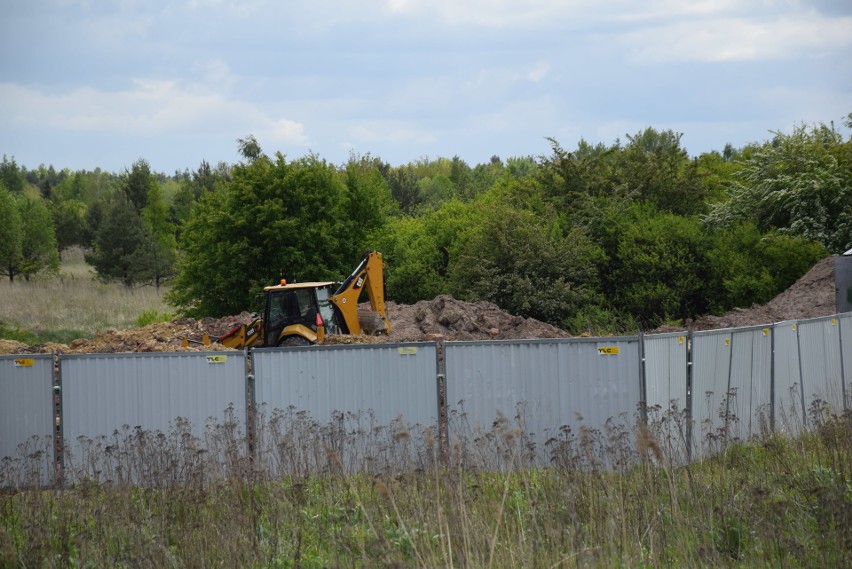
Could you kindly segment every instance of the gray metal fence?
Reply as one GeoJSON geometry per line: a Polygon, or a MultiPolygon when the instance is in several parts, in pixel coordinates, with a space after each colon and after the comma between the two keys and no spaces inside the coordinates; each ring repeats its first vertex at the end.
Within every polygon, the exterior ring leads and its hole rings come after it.
{"type": "Polygon", "coordinates": [[[690,455],[689,441],[690,431],[688,418],[689,400],[688,380],[689,358],[689,336],[684,332],[642,336],[642,343],[644,367],[643,382],[645,388],[646,420],[668,456],[677,462],[682,463],[688,460],[690,455]]]}
{"type": "Polygon", "coordinates": [[[366,469],[383,459],[406,463],[413,459],[407,452],[408,441],[424,436],[423,429],[430,429],[437,438],[439,409],[436,382],[437,343],[395,344],[331,346],[322,349],[302,348],[258,350],[253,353],[255,407],[257,411],[256,440],[257,457],[266,472],[275,475],[280,469],[292,473],[332,469],[337,464],[346,468],[366,469]]]}
{"type": "Polygon", "coordinates": [[[496,424],[498,436],[513,437],[513,431],[528,438],[530,451],[538,462],[549,463],[555,448],[567,438],[583,429],[596,431],[627,426],[634,422],[641,393],[639,346],[639,337],[624,338],[483,342],[454,342],[446,344],[447,409],[450,419],[448,428],[451,439],[481,440],[496,424]]]}
{"type": "Polygon", "coordinates": [[[418,468],[435,459],[446,440],[450,451],[471,442],[477,451],[463,458],[481,466],[505,467],[507,457],[537,464],[575,464],[578,457],[567,452],[577,441],[612,441],[646,428],[674,460],[697,458],[771,430],[794,434],[828,414],[851,408],[850,369],[852,365],[852,313],[758,327],[632,337],[362,345],[196,353],[0,356],[0,485],[41,484],[85,478],[133,484],[169,484],[227,476],[246,467],[248,455],[269,475],[341,469],[372,469],[378,464],[418,468]]]}
{"type": "Polygon", "coordinates": [[[16,356],[0,356],[0,461],[0,484],[4,480],[14,480],[26,484],[48,484],[54,479],[54,435],[56,427],[56,417],[54,393],[54,359],[52,355],[20,355],[16,356]]]}
{"type": "Polygon", "coordinates": [[[61,356],[59,373],[62,397],[62,433],[65,443],[63,462],[65,480],[72,481],[82,478],[132,483],[162,483],[193,469],[192,455],[211,452],[233,452],[241,449],[224,448],[233,442],[244,445],[246,413],[246,356],[241,352],[173,353],[73,355],[61,356]],[[188,464],[172,465],[175,453],[166,451],[184,450],[188,464]]]}

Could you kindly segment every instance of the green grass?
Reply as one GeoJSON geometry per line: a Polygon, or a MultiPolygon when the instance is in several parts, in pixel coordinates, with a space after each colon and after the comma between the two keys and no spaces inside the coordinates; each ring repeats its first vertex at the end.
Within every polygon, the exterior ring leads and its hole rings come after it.
{"type": "MultiPolygon", "coordinates": [[[[141,488],[85,481],[65,490],[20,490],[0,496],[0,566],[139,567],[198,567],[215,565],[261,567],[850,567],[852,554],[852,414],[822,422],[817,431],[791,441],[776,435],[746,444],[733,445],[717,457],[674,468],[644,430],[631,440],[604,441],[605,447],[575,448],[578,454],[613,453],[612,459],[633,453],[630,463],[613,460],[614,469],[602,469],[577,462],[577,467],[543,468],[524,463],[521,442],[498,428],[500,472],[475,469],[468,459],[478,454],[480,441],[461,441],[442,462],[430,434],[419,440],[414,434],[396,437],[383,456],[391,457],[413,452],[423,460],[417,469],[390,459],[368,472],[344,472],[340,458],[326,448],[326,473],[231,476],[213,480],[203,463],[187,468],[188,478],[141,488]]],[[[313,452],[305,440],[302,451],[313,452]]],[[[174,467],[162,471],[171,478],[174,467]]]]}
{"type": "Polygon", "coordinates": [[[152,287],[127,288],[119,284],[98,282],[90,266],[85,263],[82,249],[72,249],[63,253],[62,264],[59,277],[0,282],[0,338],[12,339],[31,344],[51,342],[66,343],[81,337],[92,338],[98,330],[136,327],[141,316],[160,318],[169,315],[169,308],[163,299],[164,289],[158,292],[152,287]]]}

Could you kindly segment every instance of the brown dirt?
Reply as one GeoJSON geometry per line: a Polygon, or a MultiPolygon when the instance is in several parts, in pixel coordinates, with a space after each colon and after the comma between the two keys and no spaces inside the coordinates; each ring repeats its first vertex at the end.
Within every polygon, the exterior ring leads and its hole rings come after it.
{"type": "Polygon", "coordinates": [[[835,287],[835,257],[827,257],[820,261],[808,272],[787,289],[762,307],[755,305],[748,309],[736,308],[721,316],[704,316],[691,323],[694,330],[705,330],[769,324],[788,320],[813,318],[835,314],[836,310],[835,287]]]}

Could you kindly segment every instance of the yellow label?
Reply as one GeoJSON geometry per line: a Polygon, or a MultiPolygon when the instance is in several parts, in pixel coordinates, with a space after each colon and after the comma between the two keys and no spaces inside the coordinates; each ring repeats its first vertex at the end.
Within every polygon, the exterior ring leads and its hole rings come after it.
{"type": "Polygon", "coordinates": [[[797,330],[797,325],[798,324],[794,323],[791,325],[791,329],[793,330],[797,330]]]}
{"type": "Polygon", "coordinates": [[[837,324],[837,319],[833,318],[831,320],[831,325],[834,326],[837,324]]]}
{"type": "Polygon", "coordinates": [[[14,360],[16,368],[17,367],[33,367],[34,363],[34,359],[26,358],[20,358],[14,360]]]}
{"type": "Polygon", "coordinates": [[[606,346],[604,347],[598,347],[598,351],[600,355],[619,355],[619,346],[606,346]]]}
{"type": "Polygon", "coordinates": [[[417,352],[417,348],[412,346],[408,347],[399,347],[397,352],[401,355],[415,355],[417,352]]]}
{"type": "Polygon", "coordinates": [[[207,355],[207,362],[211,364],[219,364],[224,363],[228,360],[226,355],[207,355]]]}
{"type": "Polygon", "coordinates": [[[769,334],[769,330],[768,328],[764,328],[763,330],[762,328],[762,332],[764,336],[768,336],[769,334]]]}
{"type": "Polygon", "coordinates": [[[685,340],[685,337],[683,336],[679,336],[678,339],[678,343],[679,345],[683,345],[685,340]]]}
{"type": "Polygon", "coordinates": [[[730,346],[731,342],[731,340],[730,338],[726,338],[725,340],[725,344],[726,346],[730,346]]]}

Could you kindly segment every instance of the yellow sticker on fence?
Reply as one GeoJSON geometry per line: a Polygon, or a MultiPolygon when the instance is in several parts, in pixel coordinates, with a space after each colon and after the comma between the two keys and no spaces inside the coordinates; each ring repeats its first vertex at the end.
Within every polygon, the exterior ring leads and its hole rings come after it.
{"type": "Polygon", "coordinates": [[[762,332],[764,336],[769,336],[769,330],[768,328],[764,328],[763,330],[762,328],[762,332]]]}
{"type": "Polygon", "coordinates": [[[679,336],[678,339],[678,343],[679,345],[683,345],[685,340],[685,337],[683,336],[679,336]]]}
{"type": "Polygon", "coordinates": [[[26,358],[20,358],[14,360],[15,366],[18,367],[33,367],[34,363],[34,359],[26,358]]]}
{"type": "Polygon", "coordinates": [[[604,347],[598,347],[598,351],[600,355],[619,355],[619,346],[606,346],[604,347]]]}
{"type": "Polygon", "coordinates": [[[725,344],[726,346],[730,346],[731,343],[731,339],[729,338],[725,338],[725,344]]]}
{"type": "Polygon", "coordinates": [[[219,364],[224,363],[228,360],[226,355],[207,355],[207,362],[211,364],[219,364]]]}
{"type": "Polygon", "coordinates": [[[415,355],[417,352],[417,348],[412,346],[408,346],[410,347],[399,347],[398,350],[399,355],[415,355]]]}

